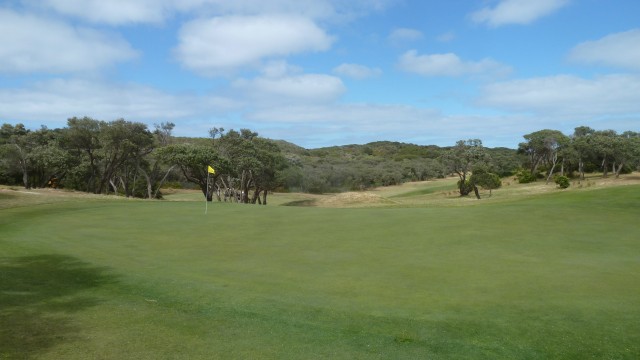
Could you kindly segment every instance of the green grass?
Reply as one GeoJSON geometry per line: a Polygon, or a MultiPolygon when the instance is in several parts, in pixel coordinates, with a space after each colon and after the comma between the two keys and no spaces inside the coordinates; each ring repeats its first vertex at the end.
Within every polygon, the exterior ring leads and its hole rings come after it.
{"type": "Polygon", "coordinates": [[[0,209],[0,358],[73,359],[447,359],[636,359],[640,357],[640,244],[638,240],[640,211],[640,185],[586,191],[556,192],[504,202],[476,202],[475,206],[357,209],[211,204],[205,217],[203,201],[179,201],[71,200],[0,209]]]}

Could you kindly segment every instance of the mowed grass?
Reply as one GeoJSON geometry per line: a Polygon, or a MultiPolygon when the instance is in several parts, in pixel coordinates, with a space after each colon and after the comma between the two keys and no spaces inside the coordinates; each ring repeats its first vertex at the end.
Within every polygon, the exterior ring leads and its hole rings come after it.
{"type": "MultiPolygon", "coordinates": [[[[500,202],[475,202],[473,206],[450,206],[337,209],[306,207],[211,204],[205,216],[203,202],[171,201],[76,200],[0,209],[0,358],[75,359],[349,359],[636,359],[640,357],[640,186],[632,185],[587,191],[557,192],[500,202]]],[[[3,193],[2,202],[15,195],[3,193]]]]}

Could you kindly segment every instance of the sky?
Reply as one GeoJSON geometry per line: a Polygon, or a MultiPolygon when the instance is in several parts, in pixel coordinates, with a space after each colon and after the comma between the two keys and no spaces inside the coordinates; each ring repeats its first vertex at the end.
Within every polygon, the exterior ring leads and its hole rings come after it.
{"type": "Polygon", "coordinates": [[[517,147],[523,135],[543,129],[555,129],[570,135],[577,126],[589,126],[597,130],[640,131],[640,0],[146,0],[4,0],[0,2],[0,123],[23,124],[32,129],[66,127],[68,118],[88,116],[105,122],[122,118],[150,125],[173,122],[175,136],[206,137],[210,128],[239,129],[248,128],[268,138],[285,140],[306,148],[365,143],[384,140],[427,145],[449,146],[462,139],[480,139],[486,147],[517,147]]]}

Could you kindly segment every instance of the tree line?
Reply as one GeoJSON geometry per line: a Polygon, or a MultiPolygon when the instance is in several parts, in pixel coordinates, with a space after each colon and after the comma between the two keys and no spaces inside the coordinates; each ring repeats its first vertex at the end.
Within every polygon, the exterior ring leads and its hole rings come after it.
{"type": "Polygon", "coordinates": [[[267,194],[279,185],[279,174],[288,164],[275,143],[247,129],[225,131],[220,129],[217,137],[205,144],[199,141],[178,143],[172,135],[174,124],[169,122],[155,125],[152,132],[145,124],[121,119],[113,121],[96,120],[88,117],[74,118],[68,120],[66,128],[53,130],[43,127],[34,131],[27,130],[22,124],[13,125],[4,123],[0,129],[0,182],[11,185],[20,184],[26,188],[58,187],[98,194],[111,194],[152,199],[161,197],[161,189],[167,180],[187,181],[200,188],[209,201],[215,196],[218,200],[266,204],[267,194]],[[213,166],[216,170],[214,174],[207,173],[208,166],[213,166]]]}
{"type": "Polygon", "coordinates": [[[606,177],[638,169],[640,162],[640,134],[629,130],[619,134],[613,130],[599,131],[583,126],[568,135],[556,130],[545,129],[525,135],[517,149],[484,148],[480,139],[461,140],[451,147],[424,146],[384,141],[360,145],[336,146],[309,150],[284,141],[267,139],[248,129],[226,131],[222,128],[210,128],[209,138],[179,138],[172,135],[175,124],[168,122],[157,124],[150,130],[146,124],[121,119],[109,121],[75,117],[68,119],[66,128],[29,130],[21,124],[3,124],[0,128],[0,183],[26,187],[57,187],[99,194],[111,194],[152,199],[162,197],[161,189],[167,185],[199,188],[208,200],[266,204],[268,194],[273,191],[295,191],[319,193],[359,190],[443,177],[455,173],[459,178],[458,186],[461,197],[474,192],[479,198],[478,187],[491,190],[500,186],[500,177],[515,175],[520,182],[543,180],[549,182],[557,176],[576,176],[584,178],[585,173],[599,171],[606,177]],[[208,165],[216,169],[214,174],[207,172],[208,165]]]}

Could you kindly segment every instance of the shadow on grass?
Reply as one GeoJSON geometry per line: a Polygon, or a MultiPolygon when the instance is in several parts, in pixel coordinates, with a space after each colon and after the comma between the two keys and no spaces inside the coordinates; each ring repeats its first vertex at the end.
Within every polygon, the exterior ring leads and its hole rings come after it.
{"type": "Polygon", "coordinates": [[[61,255],[41,255],[35,256],[11,258],[0,258],[0,358],[29,358],[45,351],[56,344],[77,339],[82,330],[72,323],[71,314],[98,304],[96,299],[82,294],[83,291],[116,282],[115,276],[107,274],[107,269],[94,267],[75,258],[61,255]]]}
{"type": "Polygon", "coordinates": [[[306,199],[302,200],[298,200],[285,203],[284,203],[280,206],[315,206],[316,204],[316,199],[306,199]]]}

